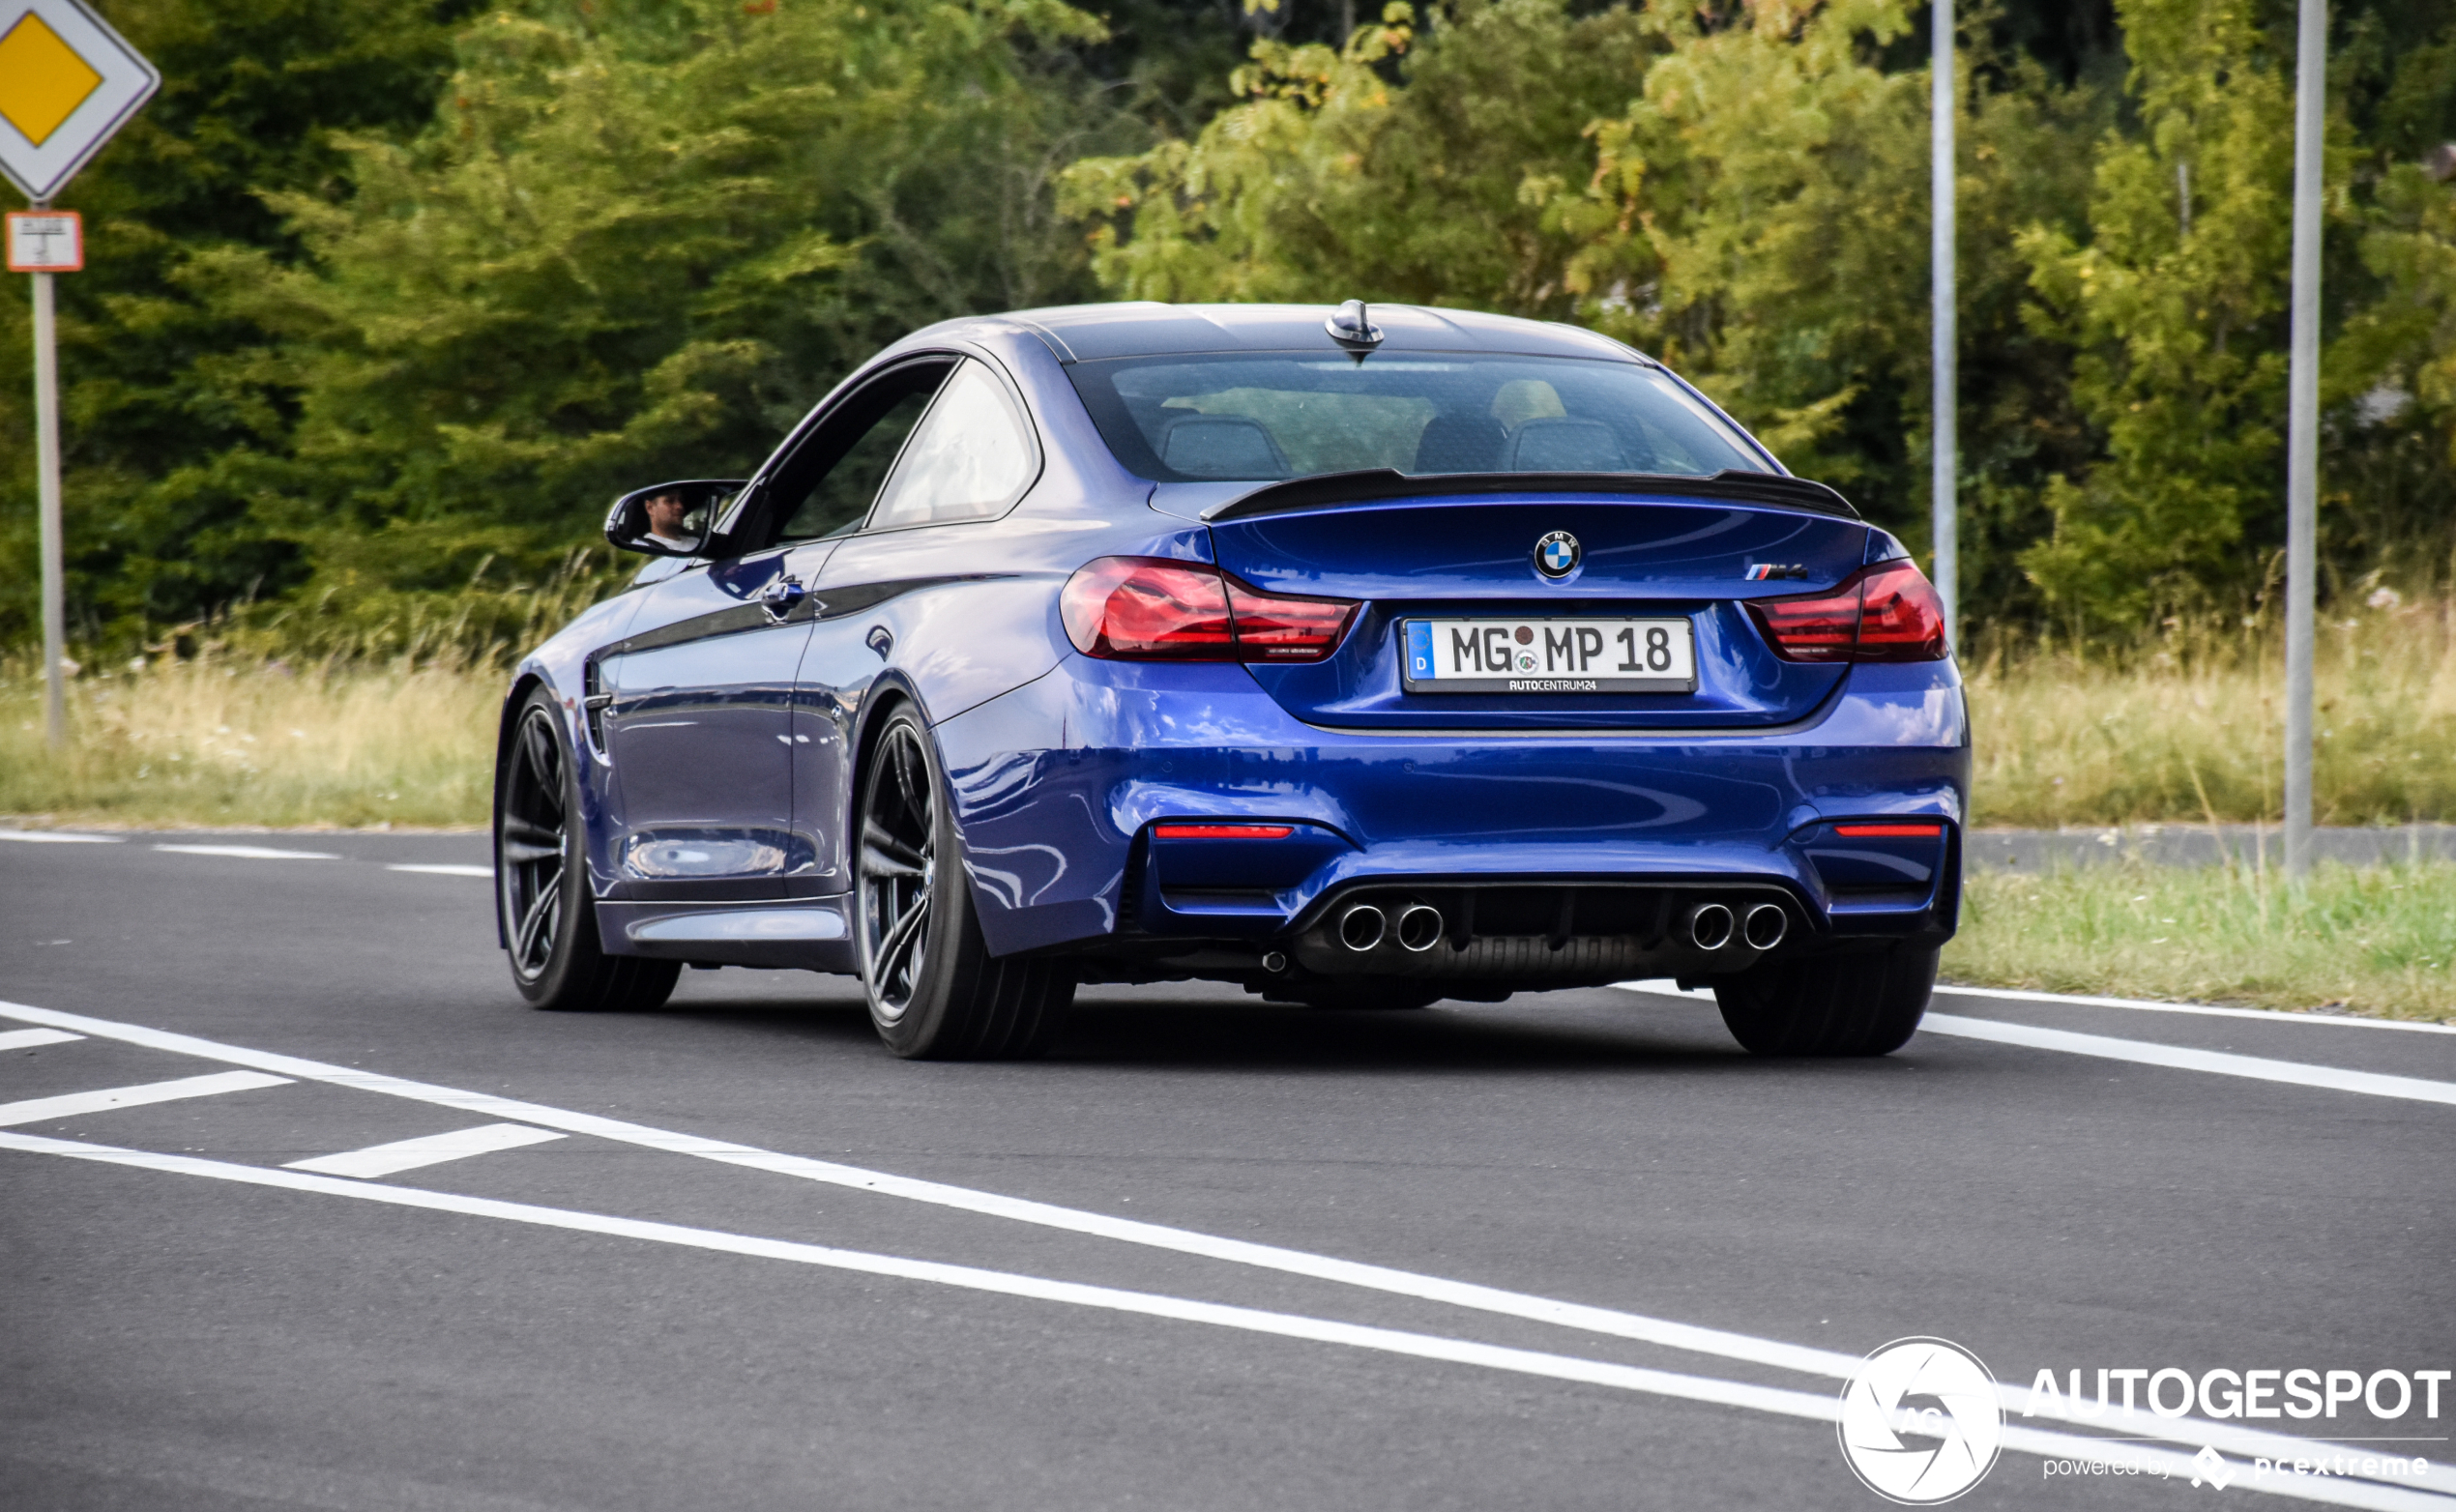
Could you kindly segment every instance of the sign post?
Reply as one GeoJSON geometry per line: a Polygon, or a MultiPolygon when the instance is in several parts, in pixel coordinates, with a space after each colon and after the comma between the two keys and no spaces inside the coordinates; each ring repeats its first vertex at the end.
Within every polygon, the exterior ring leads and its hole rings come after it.
{"type": "Polygon", "coordinates": [[[37,418],[43,629],[47,740],[54,748],[65,743],[65,602],[53,276],[83,268],[82,220],[73,212],[47,212],[48,203],[161,85],[159,73],[80,0],[0,0],[0,168],[35,208],[7,216],[7,268],[31,275],[37,418]]]}

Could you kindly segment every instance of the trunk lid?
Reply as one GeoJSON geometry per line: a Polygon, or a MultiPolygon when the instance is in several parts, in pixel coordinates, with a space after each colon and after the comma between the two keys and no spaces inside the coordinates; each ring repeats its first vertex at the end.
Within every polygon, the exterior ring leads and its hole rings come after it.
{"type": "Polygon", "coordinates": [[[1556,490],[1444,496],[1429,479],[1422,496],[1245,514],[1214,509],[1211,532],[1221,567],[1265,592],[1358,599],[1363,606],[1340,649],[1321,663],[1252,666],[1254,677],[1290,713],[1314,725],[1385,730],[1635,729],[1705,732],[1783,726],[1810,716],[1843,683],[1847,666],[1791,662],[1774,655],[1742,606],[1745,600],[1827,589],[1865,564],[1873,532],[1862,522],[1804,509],[1743,500],[1556,490]],[[1502,620],[1541,629],[1547,619],[1685,618],[1693,628],[1697,686],[1681,692],[1409,692],[1402,672],[1406,620],[1502,620]],[[1575,538],[1579,561],[1557,580],[1537,568],[1537,547],[1556,532],[1575,538]]]}

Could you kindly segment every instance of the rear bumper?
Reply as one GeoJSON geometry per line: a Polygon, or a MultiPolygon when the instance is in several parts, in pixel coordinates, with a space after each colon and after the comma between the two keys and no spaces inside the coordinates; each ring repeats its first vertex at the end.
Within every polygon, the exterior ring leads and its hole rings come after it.
{"type": "Polygon", "coordinates": [[[1651,913],[1724,887],[1781,900],[1796,913],[1788,950],[1949,937],[1958,916],[1959,829],[1965,813],[1971,757],[1962,689],[1951,663],[1859,667],[1812,720],[1772,731],[1709,735],[1344,732],[1308,726],[1285,712],[1241,666],[1126,664],[1072,656],[1045,677],[937,726],[985,936],[993,952],[1052,951],[1178,964],[1189,974],[1236,974],[1235,962],[1297,946],[1349,899],[1368,894],[1484,897],[1524,914],[1526,888],[1583,889],[1567,906],[1609,922],[1617,938],[1643,937],[1651,913]],[[1155,823],[1187,818],[1271,822],[1291,831],[1272,839],[1157,840],[1155,823]],[[1926,840],[1839,839],[1836,822],[1887,820],[1937,827],[1926,840]]]}

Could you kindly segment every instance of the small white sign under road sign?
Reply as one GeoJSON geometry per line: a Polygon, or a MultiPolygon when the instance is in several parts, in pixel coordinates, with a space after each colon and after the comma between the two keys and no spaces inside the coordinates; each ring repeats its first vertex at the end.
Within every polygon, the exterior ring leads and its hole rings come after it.
{"type": "Polygon", "coordinates": [[[161,85],[158,71],[79,0],[0,0],[0,169],[37,205],[48,202],[161,85]]]}
{"type": "Polygon", "coordinates": [[[6,218],[7,269],[11,272],[56,273],[83,270],[81,218],[77,212],[10,212],[6,218]]]}

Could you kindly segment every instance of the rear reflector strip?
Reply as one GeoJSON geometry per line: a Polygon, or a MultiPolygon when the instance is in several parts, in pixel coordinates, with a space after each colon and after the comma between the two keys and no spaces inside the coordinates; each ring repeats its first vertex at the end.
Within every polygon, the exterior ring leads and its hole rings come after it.
{"type": "Polygon", "coordinates": [[[1840,836],[1854,838],[1875,838],[1879,837],[1901,838],[1911,837],[1933,838],[1944,832],[1942,824],[1849,824],[1835,826],[1835,832],[1840,836]]]}
{"type": "Polygon", "coordinates": [[[1162,824],[1155,827],[1153,833],[1158,838],[1173,839],[1278,839],[1290,836],[1294,827],[1286,825],[1228,824],[1162,824]]]}

